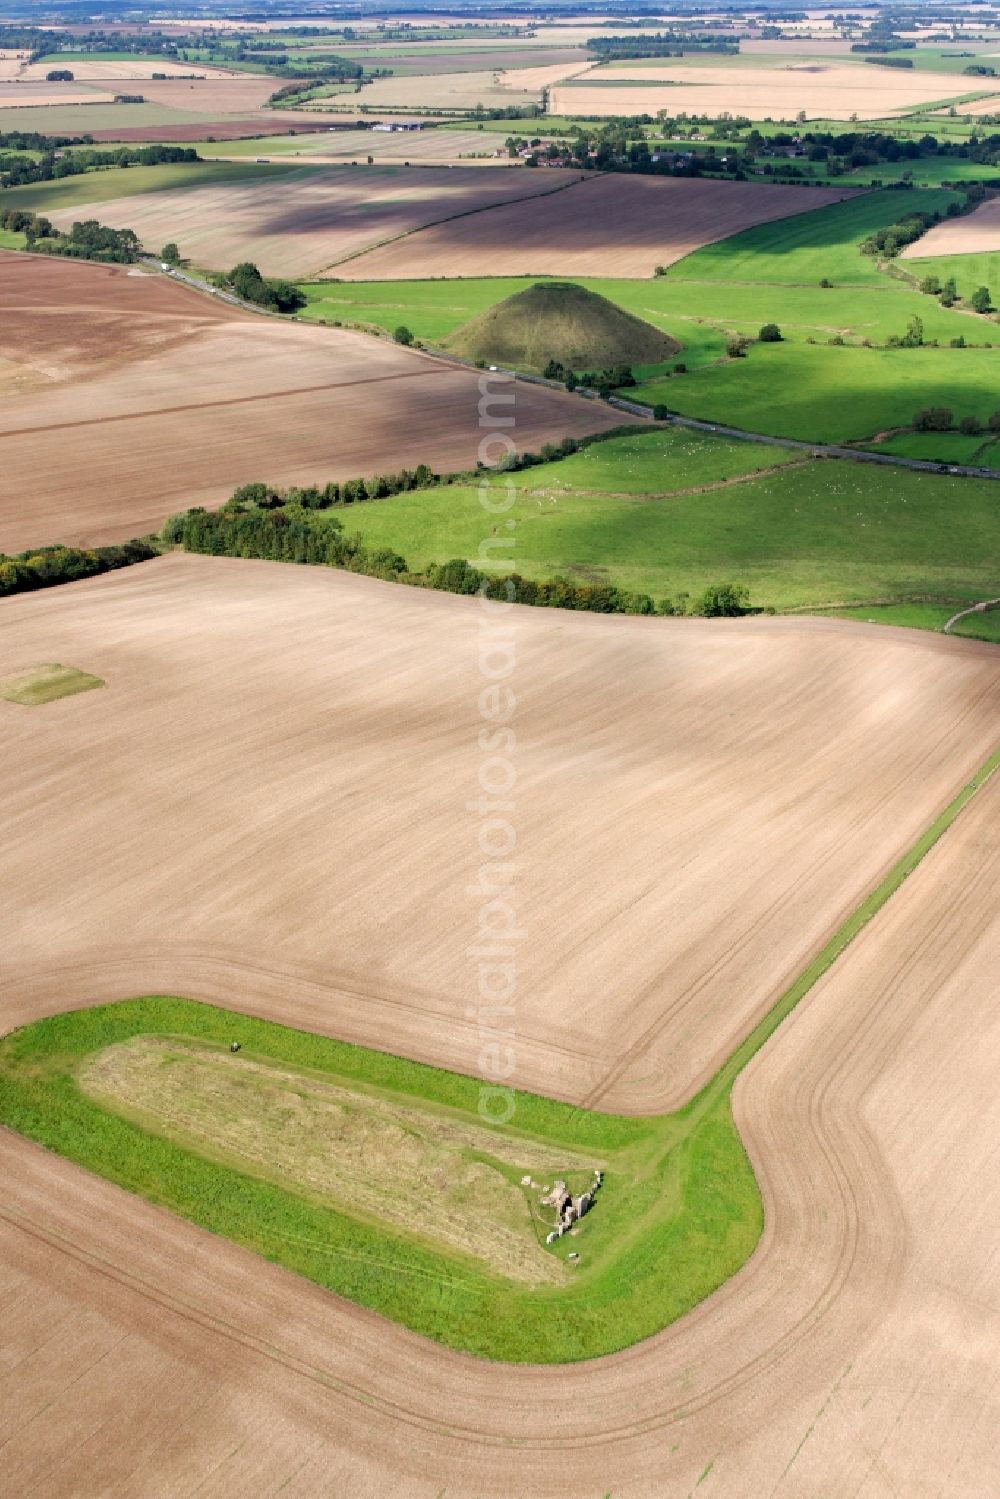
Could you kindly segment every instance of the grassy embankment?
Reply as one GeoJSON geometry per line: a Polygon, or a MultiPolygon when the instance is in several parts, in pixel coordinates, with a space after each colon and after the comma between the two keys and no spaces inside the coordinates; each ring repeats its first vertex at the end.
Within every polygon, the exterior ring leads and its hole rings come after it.
{"type": "MultiPolygon", "coordinates": [[[[938,404],[984,422],[997,407],[1000,328],[993,319],[975,316],[960,307],[949,309],[915,289],[925,262],[895,262],[893,275],[858,249],[866,235],[912,211],[944,211],[957,195],[941,190],[899,192],[886,190],[753,229],[697,251],[654,280],[577,278],[583,285],[681,340],[686,373],[675,374],[673,360],[658,366],[636,366],[639,399],[689,415],[761,432],[820,442],[864,442],[894,428],[909,428],[920,406],[938,404]],[[783,343],[755,344],[744,359],[726,358],[726,341],[734,333],[755,337],[764,323],[775,321],[782,329],[783,343]],[[884,348],[890,336],[904,337],[913,316],[923,321],[924,347],[884,348]],[[948,344],[961,336],[970,347],[952,349],[948,344]]],[[[354,322],[391,331],[402,322],[432,347],[501,299],[532,283],[522,277],[473,280],[305,284],[309,319],[354,322]]],[[[988,281],[997,257],[983,256],[975,269],[947,262],[942,279],[956,273],[965,296],[988,281]]],[[[954,445],[946,434],[940,456],[947,462],[954,445]]]]}
{"type": "MultiPolygon", "coordinates": [[[[518,1180],[517,1158],[529,1163],[543,1147],[605,1161],[605,1185],[578,1235],[544,1251],[566,1263],[563,1284],[526,1287],[482,1266],[481,1261],[368,1217],[344,1213],[321,1195],[268,1168],[266,1148],[253,1167],[234,1168],[232,1117],[200,1119],[201,1131],[220,1129],[216,1144],[174,1138],[168,1121],[153,1130],[133,1106],[110,1104],[81,1085],[81,1072],[133,1037],[173,1038],[178,1057],[193,1040],[213,1048],[218,1064],[233,1037],[242,1041],[244,1062],[280,1065],[286,1074],[282,1089],[265,1088],[278,1115],[250,1111],[249,1122],[266,1141],[296,1089],[330,1082],[348,1090],[352,1112],[417,1109],[460,1142],[462,1129],[480,1128],[478,1080],[182,999],[153,997],[61,1014],[14,1032],[0,1042],[0,1117],[3,1123],[135,1193],[425,1335],[482,1356],[513,1361],[569,1362],[628,1347],[681,1316],[737,1270],[751,1254],[762,1229],[762,1203],[731,1114],[731,1089],[740,1071],[916,867],[1000,763],[998,751],[850,916],[740,1044],[706,1087],[676,1114],[640,1119],[604,1114],[521,1093],[510,1125],[495,1127],[496,1152],[511,1181],[518,1180]],[[566,1255],[577,1245],[581,1258],[571,1269],[566,1255]]],[[[400,1191],[434,1191],[433,1183],[401,1181],[400,1191]]],[[[499,1161],[480,1149],[478,1161],[496,1168],[499,1161]]]]}
{"type": "MultiPolygon", "coordinates": [[[[540,580],[560,575],[576,581],[608,582],[661,599],[696,595],[715,582],[730,578],[749,584],[754,605],[784,609],[882,601],[937,600],[947,612],[999,592],[994,545],[999,488],[996,482],[863,466],[847,460],[811,460],[797,451],[723,439],[676,428],[643,432],[594,444],[569,458],[493,479],[494,484],[512,480],[516,499],[504,517],[517,522],[511,549],[494,566],[540,580]]],[[[474,486],[446,485],[313,515],[318,526],[329,512],[373,547],[391,546],[416,568],[460,556],[485,568],[479,549],[491,528],[474,486]]]]}

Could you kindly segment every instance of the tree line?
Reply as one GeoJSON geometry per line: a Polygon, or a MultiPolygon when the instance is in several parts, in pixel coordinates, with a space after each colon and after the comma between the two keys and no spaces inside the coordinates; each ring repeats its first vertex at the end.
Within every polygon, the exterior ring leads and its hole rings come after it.
{"type": "Polygon", "coordinates": [[[750,610],[749,590],[735,582],[712,585],[691,604],[686,594],[655,603],[649,594],[622,589],[612,584],[577,583],[561,577],[540,581],[512,572],[500,575],[481,571],[462,558],[431,564],[422,572],[411,570],[405,558],[390,548],[370,548],[357,536],[346,533],[338,517],[327,515],[317,522],[306,510],[293,506],[289,508],[227,508],[213,512],[197,507],[169,520],[162,539],[196,553],[335,567],[383,580],[530,605],[597,612],[645,615],[698,614],[708,616],[744,614],[750,610]]]}
{"type": "Polygon", "coordinates": [[[25,233],[26,249],[34,253],[58,255],[107,263],[132,264],[142,255],[142,245],[134,231],[103,226],[97,220],[75,221],[67,233],[57,230],[48,219],[24,210],[8,208],[0,211],[0,227],[9,231],[25,233]]]}
{"type": "Polygon", "coordinates": [[[142,540],[135,539],[119,544],[87,549],[68,547],[58,544],[10,555],[0,554],[0,596],[7,596],[78,580],[148,560],[158,555],[156,548],[142,540]]]}
{"type": "MultiPolygon", "coordinates": [[[[152,145],[133,148],[122,146],[109,150],[85,148],[57,155],[58,146],[46,137],[35,137],[42,144],[20,147],[24,150],[43,151],[39,160],[26,156],[0,154],[0,186],[14,187],[64,178],[106,168],[161,165],[202,160],[194,148],[165,145],[152,145]]],[[[0,147],[6,143],[7,137],[0,136],[0,147]]]]}

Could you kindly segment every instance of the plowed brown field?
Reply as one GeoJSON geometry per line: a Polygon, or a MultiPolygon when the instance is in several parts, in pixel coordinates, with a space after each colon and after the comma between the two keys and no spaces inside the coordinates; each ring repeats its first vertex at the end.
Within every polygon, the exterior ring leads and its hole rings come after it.
{"type": "MultiPolygon", "coordinates": [[[[263,1494],[550,1499],[572,1492],[628,1499],[885,1496],[996,1493],[1000,1324],[993,1308],[1000,1113],[995,1083],[1000,1031],[994,1000],[1000,868],[1000,780],[995,780],[738,1081],[734,1106],[765,1193],[766,1235],[745,1270],[683,1322],[620,1356],[564,1369],[501,1368],[452,1354],[340,1301],[0,1131],[0,1440],[11,1493],[241,1496],[263,1494]]],[[[30,710],[0,703],[8,753],[0,1025],[142,990],[190,992],[455,1066],[473,1063],[476,1042],[462,1016],[470,978],[456,963],[476,912],[465,891],[474,864],[478,607],[468,601],[279,565],[177,557],[5,605],[0,672],[64,655],[107,678],[107,689],[30,710]]],[[[692,1085],[704,1046],[726,1051],[754,998],[771,991],[992,748],[1000,690],[1000,653],[983,645],[823,622],[606,620],[517,609],[519,899],[528,931],[519,1001],[518,1080],[578,1098],[614,1063],[631,1060],[608,1106],[661,1109],[692,1085]],[[679,962],[705,978],[683,1005],[679,962]],[[652,987],[657,1025],[632,1044],[652,987]]]]}
{"type": "Polygon", "coordinates": [[[855,195],[850,189],[783,186],[614,175],[589,178],[552,196],[434,225],[338,265],[334,274],[347,280],[390,279],[410,277],[538,274],[641,277],[651,275],[658,264],[671,264],[703,245],[720,240],[750,226],[804,212],[855,195]]]}
{"type": "MultiPolygon", "coordinates": [[[[0,251],[0,552],[53,542],[92,544],[157,530],[168,513],[196,503],[219,504],[237,484],[261,478],[290,483],[389,471],[424,461],[442,472],[473,467],[480,439],[478,375],[379,339],[243,313],[155,275],[0,251]]],[[[553,391],[521,386],[517,434],[519,444],[536,450],[545,440],[618,426],[624,414],[553,391]]]]}
{"type": "MultiPolygon", "coordinates": [[[[147,245],[155,247],[173,239],[188,259],[212,269],[227,269],[243,260],[253,260],[266,275],[305,277],[321,272],[344,258],[383,240],[459,214],[551,193],[556,188],[578,180],[580,174],[535,172],[489,167],[427,167],[411,170],[402,165],[313,167],[274,177],[160,191],[88,203],[87,212],[104,224],[133,229],[147,245]]],[[[79,206],[49,213],[54,223],[67,229],[80,213],[79,206]]]]}
{"type": "Polygon", "coordinates": [[[1000,251],[1000,198],[992,198],[982,203],[970,214],[954,219],[947,219],[936,225],[901,252],[901,258],[917,259],[921,257],[955,255],[1000,251]]]}

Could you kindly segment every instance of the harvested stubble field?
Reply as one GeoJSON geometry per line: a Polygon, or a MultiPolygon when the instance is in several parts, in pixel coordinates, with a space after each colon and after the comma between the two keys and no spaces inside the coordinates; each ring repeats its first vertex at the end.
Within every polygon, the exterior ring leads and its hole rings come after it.
{"type": "MultiPolygon", "coordinates": [[[[734,1102],[766,1199],[765,1239],[745,1270],[688,1319],[625,1354],[563,1371],[491,1367],[432,1346],[155,1209],[7,1133],[0,1140],[4,1354],[20,1374],[0,1417],[10,1487],[59,1495],[144,1485],[169,1493],[328,1492],[332,1474],[351,1495],[557,1496],[572,1452],[579,1491],[651,1499],[670,1493],[846,1495],[995,1489],[998,1333],[989,1316],[999,1114],[994,1080],[999,1030],[993,1002],[1000,784],[996,778],[739,1080],[734,1102]]],[[[467,709],[477,690],[478,611],[466,601],[276,565],[172,557],[134,571],[11,604],[1,669],[52,656],[65,635],[109,686],[17,721],[4,927],[4,1026],[166,983],[326,1031],[473,1069],[479,1040],[447,1007],[446,950],[466,943],[459,922],[475,839],[457,827],[478,758],[467,709]],[[416,862],[384,858],[413,827],[422,829],[416,862]],[[288,902],[274,873],[290,856],[296,869],[288,902]],[[74,904],[84,865],[93,907],[74,904]],[[362,983],[344,969],[366,947],[362,983]],[[92,801],[97,767],[112,801],[92,801]]],[[[555,1012],[526,980],[517,1072],[575,1097],[624,1057],[633,1080],[614,1087],[625,1108],[660,1108],[691,1080],[685,1023],[674,1016],[674,1067],[653,1034],[630,1049],[631,1012],[644,964],[686,947],[701,873],[669,873],[698,821],[716,937],[726,926],[727,859],[762,845],[734,815],[734,800],[785,826],[779,866],[791,904],[746,935],[771,971],[803,935],[796,880],[811,887],[804,907],[847,905],[993,748],[1000,656],[989,648],[833,623],[610,621],[517,611],[522,782],[526,861],[525,912],[543,911],[524,970],[583,940],[592,973],[564,974],[573,1056],[560,1047],[555,1012]],[[846,838],[853,846],[824,900],[818,888],[846,838]],[[582,1047],[604,1026],[600,1055],[586,1062],[582,1047]],[[564,904],[565,877],[587,885],[564,904]]],[[[712,993],[743,994],[745,987],[726,966],[712,974],[712,993]]]]}
{"type": "Polygon", "coordinates": [[[433,226],[403,239],[374,249],[335,268],[337,275],[349,280],[389,280],[403,277],[525,275],[651,276],[657,264],[672,264],[697,249],[754,225],[796,215],[856,195],[853,188],[777,186],[607,174],[583,180],[552,196],[433,226]]]}
{"type": "Polygon", "coordinates": [[[377,133],[370,129],[326,130],[312,134],[299,133],[279,138],[241,141],[238,150],[232,150],[232,143],[198,142],[199,154],[206,158],[244,159],[248,156],[269,155],[285,160],[301,155],[312,163],[323,162],[342,163],[345,158],[363,163],[370,154],[378,161],[413,162],[423,165],[466,162],[472,157],[499,151],[496,165],[511,167],[507,152],[498,136],[474,130],[435,129],[418,132],[377,133]]]}
{"type": "MultiPolygon", "coordinates": [[[[162,278],[124,269],[0,252],[0,447],[6,482],[0,505],[0,552],[55,542],[93,544],[157,530],[168,513],[194,503],[219,504],[237,484],[266,477],[284,482],[312,482],[428,463],[443,472],[473,467],[480,438],[478,376],[392,344],[348,331],[314,328],[241,312],[162,278]]],[[[517,442],[535,450],[546,440],[619,426],[623,414],[552,391],[533,389],[530,406],[519,419],[517,442]]]]}
{"type": "Polygon", "coordinates": [[[30,80],[45,80],[49,71],[63,67],[72,71],[76,81],[131,80],[141,79],[151,82],[153,73],[166,75],[167,79],[180,78],[189,81],[201,79],[228,80],[252,78],[259,83],[260,77],[198,63],[175,62],[168,59],[133,57],[125,59],[110,59],[99,56],[63,62],[56,53],[45,60],[25,67],[21,76],[30,80]]]}
{"type": "MultiPolygon", "coordinates": [[[[725,111],[750,118],[794,120],[803,109],[810,119],[877,119],[937,101],[946,101],[963,92],[962,81],[952,74],[848,64],[803,61],[781,67],[696,67],[650,63],[624,71],[608,68],[588,73],[579,81],[552,85],[548,105],[553,114],[596,116],[655,114],[662,109],[675,116],[681,113],[716,116],[725,111]]],[[[1000,79],[968,80],[988,95],[1000,91],[1000,79]]]]}
{"type": "MultiPolygon", "coordinates": [[[[17,80],[6,79],[0,82],[0,112],[12,109],[24,110],[56,105],[70,105],[111,104],[113,96],[111,90],[104,90],[94,85],[72,82],[21,82],[17,80]]],[[[17,127],[9,125],[4,118],[5,129],[17,127]]],[[[87,128],[81,124],[80,130],[87,128]]],[[[24,128],[32,129],[31,124],[24,128]]]]}
{"type": "MultiPolygon", "coordinates": [[[[357,167],[292,167],[278,182],[265,170],[258,179],[93,201],[87,211],[103,223],[133,229],[145,243],[154,247],[173,239],[188,259],[212,269],[226,269],[243,260],[253,260],[266,275],[304,277],[320,273],[345,258],[381,241],[452,216],[549,194],[560,184],[578,180],[578,174],[553,174],[479,167],[406,169],[402,166],[357,167]]],[[[49,214],[55,223],[68,227],[79,211],[49,214]]]]}
{"type": "Polygon", "coordinates": [[[482,71],[418,74],[375,79],[363,89],[363,101],[373,110],[386,107],[432,110],[469,110],[480,104],[487,108],[492,108],[541,102],[543,90],[590,67],[590,62],[566,62],[554,65],[511,69],[506,71],[487,68],[482,71]]]}
{"type": "Polygon", "coordinates": [[[979,254],[1000,251],[1000,197],[994,197],[983,202],[970,214],[935,225],[924,235],[901,252],[901,259],[924,259],[928,257],[979,254]]]}

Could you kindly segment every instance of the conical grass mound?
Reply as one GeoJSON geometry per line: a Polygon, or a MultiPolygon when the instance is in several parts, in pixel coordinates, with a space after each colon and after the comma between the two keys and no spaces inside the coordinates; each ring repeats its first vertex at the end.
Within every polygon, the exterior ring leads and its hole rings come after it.
{"type": "Polygon", "coordinates": [[[443,345],[449,352],[473,360],[539,372],[552,360],[577,372],[625,364],[653,364],[673,357],[682,346],[673,338],[624,310],[607,299],[576,284],[554,281],[537,283],[505,299],[452,334],[443,345]]]}

